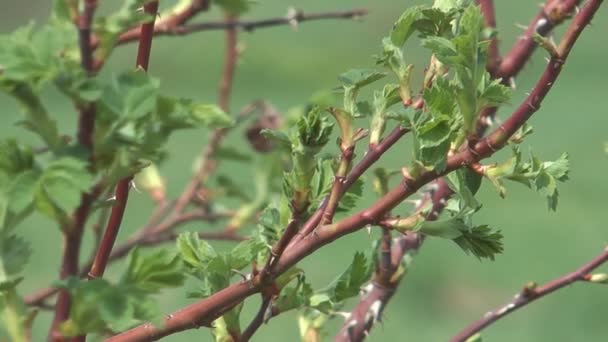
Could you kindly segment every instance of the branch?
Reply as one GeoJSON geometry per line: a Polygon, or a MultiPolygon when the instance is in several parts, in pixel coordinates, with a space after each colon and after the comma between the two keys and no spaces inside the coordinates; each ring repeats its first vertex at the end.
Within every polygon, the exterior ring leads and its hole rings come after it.
{"type": "Polygon", "coordinates": [[[488,326],[496,322],[511,313],[537,300],[569,285],[575,282],[582,281],[593,281],[590,272],[608,261],[608,248],[605,248],[603,252],[599,255],[573,272],[553,280],[541,286],[537,286],[533,283],[524,287],[521,292],[516,295],[513,300],[497,309],[487,313],[480,319],[467,327],[450,340],[450,342],[464,342],[488,326]]]}
{"type": "Polygon", "coordinates": [[[534,39],[534,35],[548,36],[556,26],[571,17],[581,0],[548,0],[540,11],[531,22],[521,37],[517,41],[511,50],[504,58],[496,71],[496,78],[503,78],[503,81],[508,82],[508,79],[517,75],[538,45],[534,39]]]}
{"type": "Polygon", "coordinates": [[[271,303],[272,302],[270,297],[263,297],[262,302],[258,311],[258,312],[252,321],[242,334],[240,341],[245,342],[249,341],[253,335],[266,320],[266,318],[272,316],[271,303]]]}
{"type": "MultiPolygon", "coordinates": [[[[241,30],[251,32],[257,29],[283,25],[289,25],[296,27],[300,22],[330,19],[357,19],[368,14],[367,9],[352,9],[354,10],[342,11],[313,13],[307,14],[300,10],[289,11],[287,15],[283,17],[278,17],[259,20],[245,21],[222,21],[183,25],[186,21],[180,22],[176,20],[164,22],[162,20],[155,28],[154,34],[160,36],[167,35],[165,36],[185,35],[203,31],[216,30],[241,30]]],[[[118,44],[128,43],[137,40],[137,33],[128,31],[120,37],[118,44]]]]}
{"type": "MultiPolygon", "coordinates": [[[[74,213],[74,224],[70,227],[64,227],[64,249],[60,275],[60,279],[65,279],[72,276],[77,275],[81,243],[85,225],[93,202],[101,192],[101,187],[95,187],[90,193],[82,194],[80,204],[74,213]]],[[[86,73],[90,75],[94,74],[92,50],[90,46],[91,32],[91,25],[97,4],[97,0],[85,0],[83,12],[77,18],[81,64],[86,73]]],[[[91,169],[93,161],[92,151],[96,109],[95,105],[91,103],[78,106],[79,114],[77,136],[78,142],[90,153],[91,169]]],[[[61,290],[55,306],[55,311],[49,334],[49,341],[64,341],[58,330],[59,325],[69,317],[71,302],[68,290],[61,290]]]]}
{"type": "MultiPolygon", "coordinates": [[[[369,332],[373,324],[380,319],[381,310],[374,311],[373,305],[379,306],[383,309],[388,303],[398,283],[393,286],[373,286],[377,283],[372,282],[371,290],[362,301],[360,301],[344,324],[335,340],[341,340],[347,337],[351,340],[356,341],[362,340],[369,332]],[[376,320],[363,319],[367,317],[371,317],[376,320]],[[368,313],[377,315],[367,315],[368,313]]],[[[401,258],[405,253],[418,251],[424,241],[423,237],[416,233],[411,233],[400,239],[401,244],[395,244],[395,254],[401,258]],[[418,241],[418,243],[410,243],[407,241],[418,241]]],[[[438,183],[438,189],[433,195],[433,207],[430,213],[436,217],[442,210],[445,203],[453,193],[445,181],[440,180],[438,183]]],[[[525,63],[530,56],[536,44],[528,46],[528,49],[520,49],[515,46],[510,53],[511,58],[517,59],[521,64],[513,66],[510,71],[514,75],[507,75],[509,78],[515,75],[518,71],[522,69],[525,63]]],[[[490,1],[479,0],[488,26],[493,22],[493,3],[490,1]]],[[[478,134],[482,135],[484,130],[488,127],[488,123],[485,119],[478,122],[478,134]]],[[[486,110],[486,115],[493,115],[496,111],[496,107],[486,110]]],[[[488,63],[488,68],[491,73],[492,65],[488,63]]],[[[427,220],[433,218],[427,216],[427,220]]]]}
{"type": "MultiPolygon", "coordinates": [[[[370,207],[336,223],[318,228],[315,234],[310,235],[286,250],[277,264],[276,271],[279,275],[307,256],[323,246],[345,235],[356,231],[381,219],[385,213],[391,210],[409,196],[415,193],[424,185],[452,171],[491,156],[506,143],[511,136],[537,111],[542,101],[555,82],[573,45],[601,4],[601,0],[590,0],[576,17],[564,37],[556,55],[552,56],[543,74],[530,94],[505,123],[485,138],[480,140],[474,145],[449,157],[447,161],[446,169],[442,172],[432,171],[423,172],[415,178],[406,178],[397,186],[370,207]]],[[[155,327],[149,323],[144,324],[108,339],[107,341],[147,341],[160,338],[177,332],[205,325],[213,321],[224,308],[233,306],[251,295],[260,291],[260,286],[251,286],[256,281],[237,283],[217,292],[209,297],[167,316],[162,327],[155,327]]]]}
{"type": "MultiPolygon", "coordinates": [[[[88,279],[95,279],[103,276],[108,260],[120,228],[127,203],[130,185],[132,177],[130,176],[119,181],[115,191],[115,196],[116,200],[112,207],[109,220],[102,240],[92,266],[88,274],[88,279]]],[[[144,5],[144,11],[149,14],[152,14],[152,20],[148,23],[141,24],[141,35],[136,62],[136,66],[146,70],[148,69],[153,34],[154,22],[158,8],[158,1],[153,1],[144,5]]],[[[82,342],[86,341],[86,334],[72,338],[72,342],[82,342]]]]}
{"type": "MultiPolygon", "coordinates": [[[[577,6],[582,0],[549,0],[531,22],[521,37],[517,41],[496,69],[488,69],[494,78],[502,79],[503,84],[512,86],[512,80],[523,68],[532,55],[538,45],[534,38],[535,34],[545,37],[550,35],[555,27],[571,16],[575,11],[577,6]],[[546,18],[553,18],[549,20],[546,18]]],[[[490,123],[498,108],[496,107],[489,107],[482,111],[479,118],[477,127],[478,131],[483,130],[486,125],[490,123]]]]}
{"type": "MultiPolygon", "coordinates": [[[[209,0],[192,0],[190,4],[184,8],[176,9],[170,15],[164,16],[156,20],[154,28],[154,35],[158,35],[163,31],[171,30],[177,27],[180,27],[189,21],[202,11],[207,11],[209,7],[209,0]]],[[[131,42],[138,41],[140,37],[140,32],[139,28],[133,28],[121,34],[116,45],[119,45],[131,42]]]]}
{"type": "MultiPolygon", "coordinates": [[[[214,130],[202,154],[201,164],[198,170],[187,186],[185,190],[177,201],[174,212],[178,213],[188,205],[201,184],[205,184],[210,174],[216,167],[214,159],[215,154],[225,136],[230,128],[220,128],[214,130]]],[[[225,36],[226,44],[223,73],[218,86],[218,102],[223,111],[229,113],[229,104],[235,70],[238,57],[237,38],[237,31],[233,28],[227,31],[225,36]]],[[[230,15],[226,15],[225,22],[230,23],[235,21],[234,17],[230,15]]]]}
{"type": "MultiPolygon", "coordinates": [[[[496,19],[494,5],[494,0],[478,0],[476,1],[480,8],[482,13],[484,17],[486,27],[496,30],[496,19]]],[[[487,70],[493,75],[501,62],[501,58],[499,53],[498,44],[498,39],[495,37],[493,37],[490,42],[488,49],[488,55],[487,70]]]]}
{"type": "MultiPolygon", "coordinates": [[[[362,341],[367,335],[375,323],[381,321],[382,313],[395,292],[406,270],[398,270],[405,255],[417,253],[424,241],[424,236],[416,232],[409,232],[403,236],[394,240],[390,252],[390,261],[388,267],[378,267],[374,276],[369,286],[365,288],[366,293],[350,314],[335,337],[333,341],[362,341]]],[[[445,200],[452,192],[443,180],[437,180],[438,189],[426,200],[431,200],[433,205],[429,215],[427,215],[426,220],[436,220],[445,205],[445,200]]],[[[417,207],[422,207],[425,201],[417,207]]]]}

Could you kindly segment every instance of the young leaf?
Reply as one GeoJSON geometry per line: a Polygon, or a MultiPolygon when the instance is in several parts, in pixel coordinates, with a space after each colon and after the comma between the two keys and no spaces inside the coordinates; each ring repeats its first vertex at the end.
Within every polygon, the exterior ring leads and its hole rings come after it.
{"type": "Polygon", "coordinates": [[[183,284],[184,277],[182,260],[176,255],[164,250],[160,250],[147,256],[142,256],[137,248],[131,252],[128,267],[121,279],[120,283],[125,285],[134,287],[147,293],[158,293],[162,288],[177,287],[183,284]]]}
{"type": "Polygon", "coordinates": [[[474,255],[480,259],[483,258],[494,260],[496,254],[499,254],[503,252],[503,245],[502,240],[503,236],[500,231],[493,231],[486,225],[482,225],[480,226],[473,227],[469,230],[463,230],[462,235],[454,240],[467,254],[470,253],[474,255]]]}

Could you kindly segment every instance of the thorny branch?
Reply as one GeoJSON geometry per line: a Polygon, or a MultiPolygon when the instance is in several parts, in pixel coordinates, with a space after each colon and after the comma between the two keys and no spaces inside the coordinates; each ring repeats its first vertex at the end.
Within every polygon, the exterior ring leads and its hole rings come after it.
{"type": "MultiPolygon", "coordinates": [[[[544,72],[530,94],[504,123],[487,136],[468,148],[452,155],[448,159],[445,172],[425,171],[415,178],[406,178],[398,185],[370,207],[331,225],[319,227],[314,234],[302,239],[284,253],[277,264],[277,275],[285,271],[304,258],[323,246],[339,238],[376,222],[387,212],[416,192],[424,185],[456,169],[479,161],[492,155],[506,144],[508,140],[538,109],[542,101],[554,84],[571,49],[579,36],[601,4],[600,0],[590,0],[579,12],[565,34],[556,54],[552,56],[544,72]]],[[[166,317],[163,326],[158,328],[148,323],[112,337],[107,341],[147,341],[160,338],[180,331],[208,324],[215,319],[222,308],[230,307],[262,289],[258,286],[251,286],[251,283],[237,283],[217,292],[211,296],[166,317]]]]}
{"type": "MultiPolygon", "coordinates": [[[[60,280],[77,275],[81,244],[85,226],[89,216],[92,204],[102,190],[97,185],[90,193],[82,194],[80,204],[74,214],[74,224],[70,227],[64,227],[64,248],[60,274],[60,280]]],[[[92,75],[94,72],[92,51],[90,47],[91,27],[97,4],[97,0],[86,0],[84,4],[83,12],[78,15],[77,21],[81,62],[82,67],[87,74],[92,75]]],[[[92,165],[94,159],[92,155],[93,139],[96,111],[95,105],[90,103],[78,106],[79,114],[77,136],[78,142],[91,153],[90,160],[92,165]]],[[[61,290],[55,306],[55,313],[49,334],[49,341],[63,341],[58,332],[59,325],[69,317],[71,302],[70,296],[67,290],[61,290]]]]}
{"type": "Polygon", "coordinates": [[[539,299],[576,282],[594,282],[594,276],[590,273],[595,269],[608,261],[608,248],[605,248],[603,252],[576,270],[570,273],[553,280],[541,286],[532,283],[526,286],[508,303],[493,311],[488,312],[481,318],[464,329],[450,340],[450,342],[464,342],[488,326],[503,318],[509,314],[539,299]]]}
{"type": "MultiPolygon", "coordinates": [[[[192,24],[184,24],[192,17],[185,15],[170,17],[166,20],[160,20],[155,29],[155,35],[183,35],[212,30],[241,30],[251,32],[257,29],[283,25],[289,25],[295,28],[300,22],[330,19],[357,19],[368,14],[367,9],[356,9],[345,11],[310,13],[308,14],[300,10],[290,9],[286,16],[258,20],[242,21],[238,20],[228,21],[208,22],[192,24]]],[[[131,30],[120,36],[118,44],[128,43],[137,40],[139,34],[131,30]]],[[[194,13],[191,11],[187,13],[194,15],[204,8],[200,8],[194,13]]]]}
{"type": "MultiPolygon", "coordinates": [[[[392,295],[392,289],[398,285],[400,277],[394,287],[375,287],[373,282],[369,293],[358,304],[344,324],[336,339],[342,339],[346,336],[353,341],[360,341],[368,334],[376,320],[380,319],[381,312],[388,303],[392,295]],[[379,311],[371,306],[376,302],[368,300],[368,298],[384,299],[376,304],[383,309],[379,311]],[[368,314],[367,320],[363,314],[368,314]]],[[[512,66],[509,70],[512,74],[504,76],[509,78],[513,77],[522,69],[534,50],[537,44],[527,44],[524,49],[518,42],[508,54],[510,60],[518,60],[520,64],[512,66]]],[[[396,241],[403,242],[394,245],[398,255],[404,255],[418,250],[424,241],[423,236],[417,233],[410,233],[396,241]],[[418,241],[415,245],[406,241],[418,241]]],[[[433,207],[430,214],[436,217],[441,213],[443,206],[452,194],[446,182],[440,181],[436,184],[437,190],[432,197],[433,207]]],[[[486,25],[494,27],[495,23],[492,1],[480,0],[480,5],[486,21],[486,25]]],[[[482,115],[477,127],[479,136],[488,128],[489,121],[483,119],[483,115],[493,115],[497,108],[488,108],[482,115]]],[[[498,66],[492,63],[492,59],[500,63],[500,57],[497,52],[496,46],[496,55],[492,56],[492,44],[489,51],[490,59],[487,68],[491,74],[498,66]]],[[[562,9],[561,15],[566,16],[574,9],[575,4],[567,4],[562,9]]],[[[530,27],[536,27],[535,19],[530,27]]],[[[551,31],[545,31],[542,35],[548,35],[551,31]]]]}

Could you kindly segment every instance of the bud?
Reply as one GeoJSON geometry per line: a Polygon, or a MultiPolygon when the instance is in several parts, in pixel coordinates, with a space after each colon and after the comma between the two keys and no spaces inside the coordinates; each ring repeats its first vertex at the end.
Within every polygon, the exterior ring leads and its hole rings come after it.
{"type": "Polygon", "coordinates": [[[608,274],[604,273],[599,273],[595,274],[591,274],[586,276],[585,279],[586,280],[590,282],[602,284],[608,284],[608,274]]]}
{"type": "Polygon", "coordinates": [[[133,182],[136,188],[140,189],[147,192],[151,196],[154,201],[159,202],[165,200],[166,188],[164,180],[160,174],[158,169],[155,164],[151,164],[144,168],[138,173],[135,176],[133,182]]]}

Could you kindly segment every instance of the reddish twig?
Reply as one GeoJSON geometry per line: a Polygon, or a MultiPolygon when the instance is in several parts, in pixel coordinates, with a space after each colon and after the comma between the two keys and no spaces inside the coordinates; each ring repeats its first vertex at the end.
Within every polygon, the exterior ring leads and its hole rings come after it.
{"type": "MultiPolygon", "coordinates": [[[[88,219],[92,204],[101,191],[100,186],[88,193],[81,196],[81,202],[74,214],[74,224],[70,227],[64,227],[64,250],[60,275],[60,279],[65,279],[72,276],[77,275],[81,244],[85,226],[88,219]]],[[[88,75],[94,74],[92,50],[90,47],[91,27],[94,14],[97,4],[96,0],[85,0],[83,12],[78,17],[77,22],[79,34],[79,43],[81,59],[81,66],[88,75]]],[[[93,103],[79,105],[79,114],[77,136],[79,144],[89,151],[91,164],[93,160],[92,151],[96,109],[93,103]]],[[[67,290],[61,290],[55,306],[55,312],[49,333],[49,341],[62,341],[63,339],[58,330],[60,324],[69,317],[71,303],[70,296],[67,290]]]]}
{"type": "MultiPolygon", "coordinates": [[[[120,229],[127,203],[132,177],[130,176],[119,181],[116,187],[115,194],[115,199],[100,247],[98,251],[88,274],[88,279],[94,279],[103,276],[106,267],[119,230],[120,229]]],[[[141,25],[141,30],[140,39],[136,61],[136,66],[144,70],[148,70],[154,27],[154,23],[158,9],[158,1],[152,1],[143,6],[145,13],[152,15],[152,20],[141,25]]]]}
{"type": "MultiPolygon", "coordinates": [[[[154,28],[154,35],[162,34],[162,32],[171,31],[183,25],[192,19],[200,12],[208,10],[209,6],[209,0],[192,0],[190,4],[184,8],[158,20],[156,20],[154,28]]],[[[117,43],[118,45],[131,42],[137,41],[139,40],[141,31],[137,28],[133,28],[121,34],[117,43]]]]}
{"type": "MultiPolygon", "coordinates": [[[[355,10],[315,13],[306,14],[302,11],[295,11],[291,12],[286,16],[259,20],[245,21],[224,21],[212,22],[184,25],[187,20],[181,22],[174,19],[160,22],[155,28],[155,34],[160,36],[165,35],[183,35],[212,30],[241,30],[251,32],[257,29],[283,25],[290,25],[294,26],[301,22],[330,19],[356,19],[368,14],[367,9],[353,9],[355,10]]],[[[128,31],[120,37],[118,44],[129,43],[138,39],[136,32],[128,31]]]]}
{"type": "MultiPolygon", "coordinates": [[[[494,5],[494,0],[476,0],[477,4],[479,5],[484,17],[485,23],[486,26],[494,30],[496,29],[496,19],[494,5]]],[[[493,37],[488,48],[488,53],[487,70],[493,75],[496,70],[501,62],[501,58],[499,52],[498,43],[498,39],[495,37],[493,37]]]]}
{"type": "Polygon", "coordinates": [[[244,331],[240,339],[241,342],[246,342],[250,340],[250,339],[264,322],[272,315],[272,311],[270,310],[272,301],[270,297],[263,297],[262,302],[258,311],[254,318],[244,331]]]}
{"type": "Polygon", "coordinates": [[[561,23],[573,14],[577,5],[582,1],[580,0],[548,0],[541,10],[532,21],[527,28],[524,33],[517,41],[510,51],[503,59],[495,74],[496,78],[503,78],[503,81],[508,82],[508,79],[517,75],[521,68],[530,57],[535,50],[537,46],[534,36],[536,34],[543,36],[549,35],[555,26],[561,23]]]}
{"type": "Polygon", "coordinates": [[[589,281],[590,272],[608,261],[608,247],[602,253],[573,272],[553,280],[541,286],[527,286],[508,303],[493,311],[486,313],[484,316],[467,327],[451,339],[450,342],[462,342],[466,341],[471,337],[490,325],[503,318],[509,314],[533,302],[573,283],[579,281],[589,281]]]}

